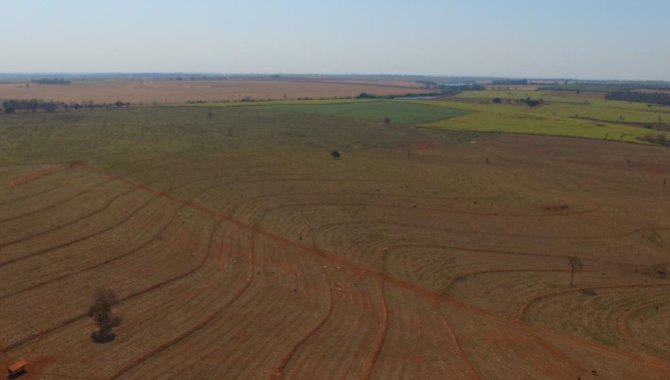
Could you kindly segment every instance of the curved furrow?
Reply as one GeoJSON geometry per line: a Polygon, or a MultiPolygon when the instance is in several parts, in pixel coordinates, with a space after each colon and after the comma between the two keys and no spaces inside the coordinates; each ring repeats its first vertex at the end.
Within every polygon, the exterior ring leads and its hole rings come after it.
{"type": "MultiPolygon", "coordinates": [[[[507,237],[525,239],[558,240],[604,240],[628,237],[647,231],[669,231],[670,227],[660,226],[653,226],[636,228],[625,232],[616,233],[605,235],[586,235],[580,236],[572,235],[568,236],[542,235],[528,235],[513,233],[497,233],[488,231],[470,230],[465,230],[424,225],[412,223],[389,222],[379,221],[351,221],[347,222],[337,222],[318,227],[322,229],[345,226],[356,226],[372,224],[379,226],[387,226],[395,228],[403,227],[404,228],[455,234],[462,235],[481,235],[499,237],[507,237]]],[[[317,204],[297,204],[293,205],[286,205],[264,210],[266,214],[273,211],[284,208],[291,208],[303,206],[317,207],[317,204]]],[[[335,205],[326,205],[326,207],[335,207],[335,205]]]]}
{"type": "MultiPolygon", "coordinates": [[[[362,203],[339,201],[334,201],[330,202],[324,201],[320,201],[312,203],[296,203],[286,204],[263,209],[268,212],[284,209],[318,207],[332,207],[371,208],[397,210],[405,212],[409,211],[418,213],[423,212],[456,215],[481,216],[488,217],[498,217],[505,218],[509,217],[528,218],[539,218],[581,215],[595,213],[601,209],[597,206],[593,208],[579,211],[566,212],[536,213],[526,213],[486,212],[480,212],[441,208],[415,206],[400,206],[396,204],[362,203]]],[[[575,239],[578,237],[564,237],[567,239],[575,239]]],[[[418,225],[413,224],[409,226],[415,226],[419,229],[418,225]]],[[[294,194],[286,194],[283,196],[291,196],[294,194]]],[[[456,231],[460,234],[464,231],[456,231]]],[[[533,238],[539,236],[529,236],[533,238]]],[[[371,197],[375,194],[369,194],[371,197]]],[[[510,235],[514,237],[519,235],[510,235]]],[[[319,195],[317,194],[308,194],[311,195],[319,195]]],[[[509,235],[500,235],[503,236],[511,236],[509,235]]]]}
{"type": "Polygon", "coordinates": [[[323,326],[330,318],[333,310],[333,288],[326,271],[324,271],[324,278],[329,290],[329,297],[328,310],[321,320],[315,325],[296,343],[293,346],[275,368],[272,378],[282,378],[286,368],[299,350],[301,349],[307,340],[313,337],[323,326]]]}
{"type": "MultiPolygon", "coordinates": [[[[529,309],[534,308],[536,304],[544,302],[549,302],[549,299],[553,299],[555,298],[578,293],[584,290],[580,288],[572,288],[572,289],[564,291],[540,295],[530,300],[519,309],[516,320],[525,320],[529,309]]],[[[627,289],[657,288],[662,287],[660,288],[670,287],[670,284],[660,283],[662,284],[636,284],[626,285],[604,286],[599,286],[590,288],[591,290],[598,291],[606,290],[627,289]]]]}
{"type": "Polygon", "coordinates": [[[113,180],[109,179],[101,182],[87,188],[64,199],[62,199],[55,203],[50,204],[46,206],[21,214],[15,215],[1,219],[0,218],[0,223],[5,223],[13,221],[22,218],[39,214],[53,209],[62,205],[102,186],[113,180]]]}
{"type": "Polygon", "coordinates": [[[388,325],[388,312],[386,304],[385,287],[385,283],[382,278],[380,281],[380,300],[382,320],[380,330],[375,341],[374,345],[367,358],[362,370],[361,379],[369,379],[372,375],[375,366],[381,352],[382,346],[387,335],[388,325]]]}
{"type": "MultiPolygon", "coordinates": [[[[182,300],[187,304],[201,295],[193,289],[182,289],[181,285],[198,284],[194,282],[183,280],[193,275],[194,268],[200,268],[204,259],[210,266],[215,256],[213,252],[218,251],[212,241],[218,224],[210,220],[201,220],[186,226],[178,222],[170,229],[176,232],[181,230],[187,233],[177,234],[187,238],[191,238],[204,243],[193,246],[192,251],[198,262],[185,273],[182,268],[194,260],[184,256],[184,252],[181,247],[175,247],[174,243],[180,243],[182,237],[175,237],[170,241],[164,240],[162,245],[153,246],[152,252],[148,251],[133,261],[127,261],[125,267],[108,268],[107,274],[103,273],[105,277],[113,278],[114,272],[122,271],[134,280],[127,281],[124,287],[119,288],[120,292],[130,292],[132,297],[123,297],[123,302],[117,307],[118,313],[124,317],[124,324],[116,330],[118,337],[114,346],[106,348],[108,353],[117,357],[118,361],[111,365],[100,358],[99,353],[94,350],[84,350],[86,335],[80,335],[68,351],[68,361],[93,370],[100,374],[110,374],[117,370],[122,363],[129,362],[139,354],[147,351],[155,340],[156,329],[161,329],[164,334],[168,327],[178,329],[177,318],[182,312],[179,308],[182,304],[182,300]],[[142,267],[161,259],[164,270],[153,273],[146,273],[146,280],[135,276],[143,274],[142,267]],[[176,296],[176,303],[172,300],[168,301],[162,296],[167,294],[176,296]],[[145,284],[152,284],[149,288],[142,289],[145,284]]],[[[65,330],[49,338],[55,340],[72,333],[65,330]]]]}
{"type": "Polygon", "coordinates": [[[629,311],[646,304],[656,302],[664,297],[668,298],[667,284],[653,288],[647,287],[630,288],[612,287],[602,289],[594,288],[597,293],[592,296],[570,293],[560,297],[552,297],[549,304],[535,304],[532,309],[528,309],[526,318],[540,324],[552,327],[559,327],[565,332],[587,337],[602,344],[629,350],[636,348],[627,345],[620,334],[618,323],[629,311]],[[641,292],[642,288],[647,290],[641,292]]]}
{"type": "MultiPolygon", "coordinates": [[[[137,263],[132,263],[131,268],[110,266],[102,266],[103,271],[99,270],[88,274],[88,278],[83,281],[72,281],[72,276],[60,279],[61,284],[51,292],[34,293],[33,297],[25,295],[19,298],[14,297],[11,304],[6,297],[2,299],[7,309],[25,308],[26,304],[35,303],[35,298],[46,297],[46,301],[41,299],[40,304],[45,309],[42,318],[47,317],[46,322],[50,324],[27,336],[20,336],[4,349],[11,350],[43,337],[75,322],[86,318],[86,314],[79,313],[87,307],[81,304],[83,298],[88,301],[88,294],[84,295],[80,294],[93,284],[98,283],[107,277],[114,277],[116,273],[125,273],[129,276],[133,273],[132,266],[137,267],[137,263]],[[52,312],[52,318],[54,315],[64,317],[65,320],[53,325],[47,314],[47,310],[57,310],[57,314],[52,312]],[[81,286],[82,282],[88,285],[84,290],[81,286]],[[68,296],[63,296],[64,292],[68,296]]],[[[4,318],[6,323],[2,328],[9,328],[10,316],[15,320],[17,316],[13,314],[9,314],[4,318]]],[[[169,238],[176,241],[178,234],[172,233],[169,238]]],[[[135,293],[121,299],[129,299],[139,294],[135,293]]],[[[153,248],[153,243],[146,248],[153,248]]],[[[87,271],[77,273],[82,274],[87,271]]],[[[156,287],[151,285],[151,289],[156,287]]]]}
{"type": "MultiPolygon", "coordinates": [[[[481,308],[512,318],[517,317],[519,310],[528,300],[543,294],[553,293],[558,289],[566,289],[569,285],[570,272],[561,270],[530,270],[526,271],[506,270],[501,271],[491,270],[462,279],[451,284],[449,288],[445,289],[446,294],[481,308]],[[499,302],[502,298],[506,302],[499,302]]],[[[599,272],[591,272],[588,281],[595,284],[601,281],[599,272]]],[[[584,274],[580,272],[580,282],[584,282],[584,274]]]]}
{"type": "Polygon", "coordinates": [[[56,250],[72,246],[74,245],[97,237],[115,229],[122,225],[140,212],[153,201],[147,201],[138,207],[132,210],[129,214],[125,216],[119,221],[117,221],[111,225],[80,237],[43,249],[27,254],[2,261],[0,261],[0,268],[8,265],[13,264],[44,255],[56,250]]]}
{"type": "MultiPolygon", "coordinates": [[[[230,299],[237,299],[241,293],[227,291],[231,288],[236,288],[243,292],[244,284],[253,272],[249,271],[252,265],[250,253],[242,249],[238,237],[234,236],[235,228],[226,230],[222,239],[229,242],[216,247],[219,255],[211,259],[204,271],[199,272],[197,279],[197,284],[188,282],[175,283],[167,290],[178,295],[192,288],[200,291],[189,297],[189,302],[180,302],[179,310],[175,312],[170,312],[170,316],[177,314],[176,321],[172,324],[174,331],[169,334],[159,333],[166,336],[162,342],[156,342],[154,337],[145,343],[146,347],[137,350],[137,356],[148,351],[154,352],[149,357],[142,356],[142,360],[134,365],[131,374],[125,376],[143,378],[147,376],[157,378],[164,367],[160,364],[154,366],[153,362],[172,361],[170,354],[178,351],[182,348],[189,345],[181,343],[198,332],[201,328],[202,324],[212,317],[222,303],[235,302],[230,299]],[[245,274],[238,265],[246,268],[249,272],[245,274]],[[187,305],[194,305],[191,309],[187,305]]],[[[130,357],[127,364],[132,366],[134,358],[130,357]]],[[[156,309],[166,305],[157,303],[156,309]]],[[[147,313],[142,311],[142,316],[147,313]]],[[[142,328],[143,324],[137,327],[142,328]]]]}
{"type": "MultiPolygon", "coordinates": [[[[53,335],[50,339],[60,339],[56,332],[66,327],[71,328],[75,322],[82,321],[88,317],[85,313],[78,313],[77,310],[85,310],[86,306],[80,303],[81,299],[77,300],[71,296],[66,298],[71,300],[71,305],[59,304],[58,310],[63,319],[56,324],[51,324],[47,327],[41,328],[36,332],[16,340],[4,348],[5,351],[13,350],[26,345],[38,339],[43,339],[48,336],[53,335]]],[[[150,275],[147,282],[143,277],[140,281],[127,280],[115,289],[125,295],[120,298],[120,305],[142,296],[150,292],[156,291],[184,278],[190,274],[192,270],[165,278],[162,271],[151,274],[158,277],[157,282],[145,287],[145,283],[152,281],[150,275]]],[[[131,275],[135,272],[139,275],[145,271],[135,263],[121,263],[128,268],[110,266],[105,268],[105,273],[92,273],[92,278],[88,280],[95,283],[104,277],[114,278],[119,272],[131,275]]],[[[167,242],[172,249],[174,258],[174,253],[182,252],[176,244],[179,242],[180,234],[176,233],[184,224],[176,223],[175,231],[169,235],[169,240],[160,240],[164,246],[167,242]]],[[[153,254],[159,257],[164,254],[165,247],[153,247],[153,254]]],[[[177,261],[174,267],[181,268],[183,264],[177,261]]],[[[80,293],[86,290],[79,287],[75,290],[80,293]]],[[[165,261],[165,265],[169,266],[170,262],[165,261]]],[[[67,286],[76,286],[76,282],[67,286]]],[[[89,288],[89,294],[94,290],[89,288]]],[[[140,262],[147,260],[143,257],[140,262]]],[[[143,255],[149,255],[148,251],[143,255]]],[[[30,302],[24,298],[24,302],[30,302]]]]}
{"type": "Polygon", "coordinates": [[[51,192],[63,188],[69,184],[69,181],[75,180],[91,175],[92,173],[86,171],[82,174],[71,178],[66,178],[63,184],[50,185],[55,180],[50,177],[50,181],[44,184],[49,184],[50,186],[44,189],[39,189],[35,192],[31,192],[26,189],[22,187],[18,192],[22,195],[16,198],[8,199],[3,195],[5,194],[0,194],[0,199],[7,199],[0,202],[0,207],[16,202],[25,200],[31,198],[38,197],[42,197],[49,194],[51,192]]]}
{"type": "MultiPolygon", "coordinates": [[[[657,306],[665,304],[670,304],[670,292],[665,299],[661,297],[654,297],[650,300],[643,300],[646,302],[637,302],[633,305],[627,304],[624,310],[619,309],[615,310],[620,314],[610,319],[612,324],[616,322],[616,330],[626,346],[634,347],[637,350],[641,352],[645,352],[667,360],[669,356],[667,350],[665,356],[659,355],[656,351],[663,351],[658,349],[653,351],[648,349],[643,343],[635,338],[631,330],[629,325],[633,320],[633,316],[643,310],[649,309],[653,306],[657,306]]],[[[641,317],[640,322],[645,321],[641,317]]]]}
{"type": "Polygon", "coordinates": [[[475,380],[481,378],[470,360],[465,353],[460,343],[458,338],[454,332],[453,329],[441,309],[439,309],[440,318],[445,328],[455,347],[457,355],[462,363],[461,365],[466,369],[462,372],[466,372],[469,376],[463,376],[463,378],[467,378],[475,380]]]}
{"type": "Polygon", "coordinates": [[[81,215],[77,215],[77,217],[65,223],[50,227],[42,231],[8,241],[0,243],[0,249],[3,248],[33,239],[44,236],[85,220],[91,217],[107,211],[114,202],[123,197],[138,190],[134,188],[131,188],[124,192],[118,193],[104,203],[103,203],[102,207],[97,208],[88,213],[81,215]]]}
{"type": "Polygon", "coordinates": [[[270,259],[261,273],[266,275],[258,277],[259,281],[249,292],[256,293],[260,300],[254,301],[248,296],[246,302],[243,300],[221,318],[218,324],[212,326],[211,330],[216,332],[219,339],[230,342],[237,339],[234,349],[230,347],[210,348],[217,347],[216,343],[201,342],[202,346],[198,351],[205,353],[200,360],[191,367],[197,371],[205,370],[212,373],[220,373],[224,371],[230,376],[236,378],[256,378],[276,375],[276,363],[282,359],[282,353],[287,351],[308,333],[311,325],[318,323],[328,308],[321,296],[326,290],[318,269],[311,267],[317,265],[310,260],[286,261],[282,264],[273,257],[281,259],[268,251],[266,258],[270,259]],[[289,277],[282,280],[281,273],[272,275],[278,264],[282,265],[290,272],[298,271],[304,275],[293,279],[289,277]]]}
{"type": "MultiPolygon", "coordinates": [[[[496,249],[469,247],[456,245],[442,244],[410,243],[412,244],[398,244],[393,246],[394,249],[405,248],[425,248],[460,251],[474,253],[480,253],[507,256],[514,256],[534,258],[546,260],[547,259],[558,259],[566,263],[571,254],[567,252],[563,254],[557,253],[536,253],[517,251],[506,249],[496,249]]],[[[627,268],[631,267],[629,263],[611,261],[592,258],[582,259],[582,263],[589,263],[591,262],[612,265],[618,267],[627,268]]]]}
{"type": "Polygon", "coordinates": [[[21,186],[26,184],[40,179],[58,172],[75,167],[74,165],[60,165],[47,169],[42,170],[18,177],[12,179],[8,181],[8,186],[13,187],[21,186]]]}
{"type": "Polygon", "coordinates": [[[90,266],[53,278],[47,279],[43,279],[39,282],[23,289],[0,295],[0,301],[49,285],[86,273],[111,264],[117,261],[122,260],[139,252],[140,252],[156,242],[159,238],[170,226],[175,220],[178,210],[176,210],[164,226],[147,240],[144,243],[121,254],[104,260],[90,266]]]}
{"type": "Polygon", "coordinates": [[[670,318],[670,298],[665,297],[647,305],[647,307],[640,307],[630,312],[625,320],[625,324],[619,327],[619,331],[626,341],[632,342],[647,353],[656,357],[670,361],[670,329],[667,322],[670,318]]]}
{"type": "Polygon", "coordinates": [[[283,374],[284,378],[299,379],[330,378],[334,379],[350,377],[354,374],[360,375],[365,365],[366,359],[375,345],[375,341],[379,336],[379,330],[377,326],[381,321],[379,302],[381,298],[379,281],[368,277],[360,272],[350,271],[338,266],[323,265],[331,281],[333,306],[329,319],[305,341],[284,369],[283,374]]]}
{"type": "MultiPolygon", "coordinates": [[[[274,361],[271,356],[276,354],[278,344],[286,344],[292,340],[294,331],[298,332],[306,327],[296,317],[294,308],[296,301],[312,303],[314,298],[310,296],[319,280],[311,277],[308,281],[305,276],[295,276],[299,273],[307,275],[312,272],[288,262],[281,256],[267,252],[265,245],[256,243],[257,281],[246,291],[248,295],[238,301],[221,315],[208,329],[190,338],[171,351],[166,358],[162,356],[156,358],[154,365],[158,366],[161,362],[175,358],[188,356],[182,350],[191,350],[196,346],[200,356],[187,359],[182,366],[189,372],[198,373],[204,370],[220,373],[222,365],[230,376],[245,378],[251,377],[236,372],[246,368],[252,371],[261,371],[263,365],[268,365],[274,361]],[[234,340],[238,342],[234,352],[226,353],[220,352],[220,342],[234,340]],[[244,360],[254,360],[260,364],[252,366],[242,366],[238,363],[244,360]],[[245,354],[249,349],[253,349],[253,354],[245,354]],[[289,335],[285,337],[276,337],[275,334],[289,335]],[[293,292],[286,286],[294,286],[293,292]],[[250,326],[257,326],[253,331],[250,326]],[[222,362],[228,360],[228,365],[222,362]]],[[[175,371],[167,370],[156,375],[161,378],[175,371]]],[[[151,367],[145,368],[148,372],[151,367]]]]}
{"type": "Polygon", "coordinates": [[[575,378],[591,374],[582,365],[567,357],[559,350],[540,339],[534,334],[522,328],[512,328],[504,319],[488,317],[479,313],[473,313],[448,303],[441,304],[443,314],[448,320],[453,332],[457,337],[464,354],[469,359],[481,378],[548,378],[557,377],[575,378]]]}
{"type": "MultiPolygon", "coordinates": [[[[288,240],[280,236],[277,236],[269,232],[257,229],[253,229],[255,232],[264,236],[272,237],[283,244],[289,244],[300,248],[306,252],[313,253],[318,256],[337,262],[342,262],[342,259],[327,252],[307,246],[302,245],[288,240]]],[[[415,286],[412,286],[396,279],[388,279],[394,284],[418,292],[418,294],[425,294],[429,293],[425,289],[421,289],[415,286]]],[[[240,221],[230,220],[239,226],[246,228],[252,228],[240,221]]],[[[208,209],[194,204],[193,207],[207,213],[212,213],[208,209]]],[[[385,277],[382,273],[371,272],[372,275],[377,276],[385,277]]],[[[356,265],[347,263],[347,266],[356,267],[356,265]]]]}
{"type": "Polygon", "coordinates": [[[476,378],[476,373],[453,337],[449,335],[449,330],[440,313],[437,299],[431,300],[416,298],[410,293],[394,287],[388,287],[386,292],[389,309],[389,328],[375,370],[371,377],[378,379],[411,379],[434,378],[476,378]]]}
{"type": "MultiPolygon", "coordinates": [[[[376,179],[362,179],[342,178],[338,179],[330,178],[304,178],[301,177],[297,178],[267,178],[251,180],[234,180],[229,182],[219,183],[213,186],[209,187],[210,191],[201,193],[197,198],[204,198],[208,197],[210,192],[219,192],[221,188],[229,188],[234,185],[246,185],[254,183],[260,184],[284,182],[293,183],[315,183],[319,184],[328,183],[338,184],[345,183],[404,183],[407,181],[376,179]]],[[[175,189],[170,189],[171,193],[175,191],[175,189]]]]}
{"type": "Polygon", "coordinates": [[[136,358],[113,374],[110,378],[114,379],[122,376],[128,373],[138,366],[157,354],[174,346],[198,331],[204,328],[215,320],[218,315],[224,310],[239,299],[252,282],[254,274],[254,247],[253,236],[250,240],[250,249],[248,263],[248,274],[242,285],[238,288],[233,297],[232,297],[214,312],[207,317],[203,318],[199,323],[180,335],[168,341],[161,344],[156,348],[147,352],[136,358]]]}

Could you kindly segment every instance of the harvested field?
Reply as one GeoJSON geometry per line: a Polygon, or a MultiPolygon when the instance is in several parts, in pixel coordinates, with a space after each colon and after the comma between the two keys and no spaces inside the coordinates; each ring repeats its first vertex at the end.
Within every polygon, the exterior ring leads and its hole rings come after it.
{"type": "Polygon", "coordinates": [[[426,93],[431,91],[414,82],[357,81],[353,80],[339,81],[281,80],[232,80],[200,81],[92,81],[75,82],[69,85],[30,84],[29,87],[22,83],[0,83],[0,100],[9,99],[39,99],[66,102],[78,102],[113,103],[117,101],[148,104],[157,103],[182,103],[190,101],[239,101],[245,98],[258,100],[281,99],[353,97],[363,92],[376,95],[400,95],[408,93],[426,93]]]}
{"type": "Polygon", "coordinates": [[[670,258],[669,149],[593,140],[435,130],[317,113],[287,112],[279,107],[141,107],[121,110],[88,110],[73,114],[21,114],[0,116],[0,154],[9,161],[0,166],[0,363],[5,366],[22,357],[29,361],[27,378],[144,379],[151,378],[238,379],[399,379],[620,378],[667,379],[670,368],[670,258]],[[125,319],[112,343],[94,344],[88,336],[94,328],[86,313],[97,287],[112,287],[121,299],[115,311],[125,319]],[[570,287],[570,256],[582,261],[570,287]],[[342,152],[340,161],[329,156],[333,148],[342,152]]]}

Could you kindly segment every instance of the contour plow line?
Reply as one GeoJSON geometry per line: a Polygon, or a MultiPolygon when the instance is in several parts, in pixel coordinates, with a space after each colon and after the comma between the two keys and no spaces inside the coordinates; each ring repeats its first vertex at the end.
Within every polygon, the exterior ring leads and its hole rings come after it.
{"type": "Polygon", "coordinates": [[[287,238],[224,214],[184,198],[117,175],[109,174],[104,171],[93,167],[87,164],[81,164],[87,167],[107,175],[111,178],[117,179],[158,195],[183,204],[191,208],[222,219],[240,227],[251,231],[259,236],[263,236],[290,247],[293,247],[339,265],[345,266],[349,269],[370,276],[376,277],[390,285],[396,286],[428,299],[447,303],[460,309],[472,312],[479,315],[505,322],[524,330],[530,329],[538,339],[542,340],[549,344],[541,335],[548,334],[577,345],[595,349],[604,354],[613,355],[666,371],[670,371],[670,363],[661,360],[650,358],[643,358],[637,355],[574,337],[561,335],[551,329],[540,326],[537,326],[489,311],[442,294],[416,285],[391,276],[384,272],[373,270],[316,247],[296,242],[287,238]]]}

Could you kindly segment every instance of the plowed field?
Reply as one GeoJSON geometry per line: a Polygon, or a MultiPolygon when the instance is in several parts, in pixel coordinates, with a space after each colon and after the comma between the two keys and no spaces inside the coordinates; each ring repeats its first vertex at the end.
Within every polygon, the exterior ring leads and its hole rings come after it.
{"type": "Polygon", "coordinates": [[[207,109],[175,108],[82,111],[76,114],[25,114],[0,117],[0,364],[5,366],[23,357],[30,363],[25,379],[481,379],[551,378],[668,379],[670,372],[670,278],[670,149],[592,140],[442,131],[253,107],[214,109],[210,119],[207,109]],[[111,287],[121,300],[114,310],[125,319],[112,343],[96,344],[88,338],[94,327],[86,315],[95,288],[111,287]],[[579,257],[583,264],[570,287],[569,256],[579,257]],[[332,149],[340,150],[341,160],[331,158],[332,149]]]}

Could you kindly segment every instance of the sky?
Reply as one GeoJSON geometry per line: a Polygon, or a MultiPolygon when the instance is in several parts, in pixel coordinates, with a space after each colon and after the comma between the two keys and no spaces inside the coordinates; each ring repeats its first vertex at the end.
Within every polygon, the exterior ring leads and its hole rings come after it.
{"type": "Polygon", "coordinates": [[[217,0],[126,0],[104,1],[76,0],[0,0],[0,73],[55,72],[155,72],[361,74],[395,74],[537,78],[670,80],[670,0],[404,0],[217,0]]]}

